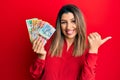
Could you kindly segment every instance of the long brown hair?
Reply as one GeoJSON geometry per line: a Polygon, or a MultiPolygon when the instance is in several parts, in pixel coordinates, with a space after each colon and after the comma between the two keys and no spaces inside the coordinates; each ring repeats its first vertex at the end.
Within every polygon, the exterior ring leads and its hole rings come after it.
{"type": "Polygon", "coordinates": [[[74,43],[73,56],[80,56],[84,53],[86,46],[86,27],[83,15],[79,8],[74,5],[70,4],[68,5],[66,5],[61,8],[58,14],[56,22],[56,31],[52,42],[51,45],[49,52],[51,55],[52,56],[61,56],[62,54],[62,50],[64,42],[64,36],[61,30],[61,18],[64,13],[68,13],[70,12],[74,14],[72,15],[74,15],[77,28],[77,34],[75,38],[74,43]]]}

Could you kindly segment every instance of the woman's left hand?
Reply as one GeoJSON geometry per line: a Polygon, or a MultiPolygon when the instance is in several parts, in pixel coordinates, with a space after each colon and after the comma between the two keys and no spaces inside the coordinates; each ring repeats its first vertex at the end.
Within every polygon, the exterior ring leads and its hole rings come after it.
{"type": "Polygon", "coordinates": [[[98,53],[98,48],[107,41],[113,37],[110,36],[103,39],[101,38],[100,34],[96,33],[98,32],[93,32],[95,33],[91,33],[88,37],[89,47],[89,53],[98,53]]]}

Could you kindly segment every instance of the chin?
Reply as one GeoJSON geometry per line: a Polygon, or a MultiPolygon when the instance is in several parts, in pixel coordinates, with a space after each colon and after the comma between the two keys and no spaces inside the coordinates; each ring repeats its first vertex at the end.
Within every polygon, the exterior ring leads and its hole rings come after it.
{"type": "Polygon", "coordinates": [[[76,37],[74,36],[70,35],[72,36],[65,36],[69,39],[74,39],[76,37]]]}

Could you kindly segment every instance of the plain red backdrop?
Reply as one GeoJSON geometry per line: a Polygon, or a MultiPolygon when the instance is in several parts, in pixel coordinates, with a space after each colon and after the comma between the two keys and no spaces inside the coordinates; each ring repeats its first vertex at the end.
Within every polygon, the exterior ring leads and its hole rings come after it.
{"type": "Polygon", "coordinates": [[[35,53],[33,53],[32,48],[32,46],[29,40],[29,38],[25,21],[27,19],[37,17],[49,22],[53,25],[55,25],[55,22],[57,14],[62,5],[70,3],[73,4],[77,5],[83,12],[86,20],[87,28],[87,34],[91,33],[92,32],[96,32],[96,31],[102,35],[102,38],[105,38],[107,36],[112,36],[113,38],[100,47],[99,52],[98,64],[97,69],[96,80],[120,80],[120,73],[119,75],[120,69],[120,64],[119,59],[120,61],[119,47],[120,43],[119,40],[120,40],[119,36],[120,32],[119,30],[120,24],[119,25],[120,17],[120,1],[118,0],[1,0],[0,3],[0,80],[32,80],[32,78],[29,72],[29,67],[33,61],[35,57],[35,53]]]}

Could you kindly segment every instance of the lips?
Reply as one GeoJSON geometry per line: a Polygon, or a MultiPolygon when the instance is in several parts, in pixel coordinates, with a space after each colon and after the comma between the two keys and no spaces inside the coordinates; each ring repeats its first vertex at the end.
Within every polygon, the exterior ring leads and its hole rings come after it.
{"type": "Polygon", "coordinates": [[[75,30],[67,30],[66,32],[68,35],[72,35],[74,31],[75,30]]]}

